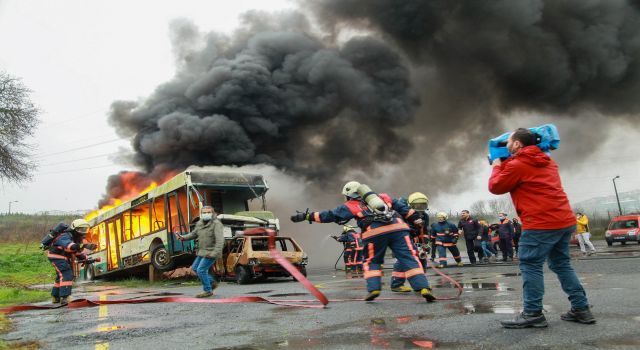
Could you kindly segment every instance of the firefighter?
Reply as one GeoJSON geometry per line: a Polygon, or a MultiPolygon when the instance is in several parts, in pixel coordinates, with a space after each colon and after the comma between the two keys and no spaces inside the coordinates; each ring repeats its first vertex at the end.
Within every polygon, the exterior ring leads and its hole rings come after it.
{"type": "Polygon", "coordinates": [[[362,264],[363,260],[362,253],[362,241],[360,235],[356,232],[357,227],[348,225],[344,225],[342,234],[339,236],[331,236],[337,241],[343,244],[344,250],[344,259],[346,274],[347,278],[358,277],[362,270],[362,264]]]}
{"type": "Polygon", "coordinates": [[[53,303],[59,303],[62,305],[68,305],[68,298],[71,293],[74,276],[73,267],[76,258],[84,261],[88,258],[82,253],[84,249],[94,250],[97,245],[90,243],[85,243],[84,239],[90,227],[89,223],[83,219],[77,219],[72,222],[70,227],[66,230],[58,235],[52,242],[48,252],[48,259],[54,267],[56,271],[56,277],[51,294],[53,303]]]}
{"type": "Polygon", "coordinates": [[[436,216],[438,222],[431,224],[431,237],[435,239],[438,252],[438,268],[442,268],[447,266],[446,250],[448,249],[451,253],[458,266],[464,266],[461,260],[460,252],[456,244],[458,239],[459,232],[457,226],[447,221],[448,215],[443,212],[438,212],[436,216]]]}
{"type": "MultiPolygon", "coordinates": [[[[427,265],[427,258],[429,251],[429,245],[430,237],[428,234],[429,218],[427,213],[428,207],[428,197],[424,194],[420,192],[414,192],[408,196],[407,200],[399,199],[405,201],[411,209],[406,217],[418,216],[408,223],[411,229],[410,234],[421,263],[426,271],[427,265]]],[[[391,290],[395,292],[410,292],[412,289],[404,285],[406,278],[401,269],[400,261],[396,261],[393,271],[391,281],[391,290]]],[[[383,197],[384,193],[379,196],[383,197]]]]}
{"type": "Polygon", "coordinates": [[[347,201],[333,210],[318,212],[297,213],[290,218],[294,222],[304,221],[325,223],[334,222],[343,224],[354,218],[362,231],[362,237],[365,250],[364,272],[368,293],[364,301],[372,301],[380,295],[381,291],[382,266],[387,247],[391,248],[396,258],[400,261],[403,271],[414,291],[418,292],[428,302],[432,302],[436,299],[432,293],[418,257],[410,238],[409,227],[401,217],[410,211],[409,207],[397,201],[393,203],[383,200],[366,186],[352,180],[344,186],[342,192],[347,201]]]}

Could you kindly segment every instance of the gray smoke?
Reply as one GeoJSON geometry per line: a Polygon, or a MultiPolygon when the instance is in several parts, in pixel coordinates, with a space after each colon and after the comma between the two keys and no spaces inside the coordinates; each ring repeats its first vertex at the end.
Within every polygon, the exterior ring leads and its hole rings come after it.
{"type": "MultiPolygon", "coordinates": [[[[532,0],[522,1],[407,0],[403,1],[369,0],[320,0],[308,5],[327,31],[337,33],[346,28],[362,28],[379,34],[382,39],[394,46],[411,61],[413,83],[421,102],[415,121],[406,132],[413,137],[416,150],[402,166],[402,173],[409,174],[414,182],[428,181],[436,191],[448,188],[476,172],[472,167],[486,150],[486,139],[502,134],[507,116],[521,113],[542,115],[544,122],[554,122],[579,128],[586,138],[563,138],[562,149],[571,150],[571,160],[577,162],[594,150],[607,135],[608,125],[624,120],[637,122],[640,108],[640,9],[637,1],[532,0]],[[594,115],[601,119],[593,124],[594,115]]],[[[571,129],[560,129],[562,135],[571,129]]]]}
{"type": "Polygon", "coordinates": [[[356,37],[340,45],[326,42],[311,32],[305,17],[296,13],[274,14],[251,12],[243,16],[243,26],[232,36],[201,32],[188,20],[174,21],[171,26],[171,38],[177,65],[176,77],[157,88],[151,96],[140,101],[117,101],[112,104],[110,120],[120,134],[133,139],[134,163],[149,172],[160,166],[172,169],[182,169],[190,165],[240,165],[266,163],[308,179],[336,179],[348,168],[372,169],[381,162],[397,162],[403,159],[411,144],[398,135],[398,128],[410,122],[418,104],[409,87],[409,73],[400,56],[381,41],[370,37],[356,37]]]}

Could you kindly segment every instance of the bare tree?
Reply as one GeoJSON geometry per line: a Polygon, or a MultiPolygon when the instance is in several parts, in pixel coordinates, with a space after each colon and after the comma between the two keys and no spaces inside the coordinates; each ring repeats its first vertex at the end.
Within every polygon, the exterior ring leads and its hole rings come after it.
{"type": "Polygon", "coordinates": [[[487,216],[488,212],[487,213],[486,202],[483,200],[478,200],[471,204],[469,211],[470,210],[472,215],[477,218],[482,218],[487,216]]]}
{"type": "Polygon", "coordinates": [[[24,141],[28,136],[32,136],[39,121],[39,110],[32,102],[30,97],[31,91],[18,79],[0,70],[0,180],[5,180],[16,183],[29,180],[36,165],[30,153],[32,147],[24,141]]]}
{"type": "Polygon", "coordinates": [[[491,214],[505,213],[511,216],[515,216],[515,209],[510,198],[506,197],[500,197],[502,198],[493,199],[488,201],[488,205],[490,209],[491,214]]]}

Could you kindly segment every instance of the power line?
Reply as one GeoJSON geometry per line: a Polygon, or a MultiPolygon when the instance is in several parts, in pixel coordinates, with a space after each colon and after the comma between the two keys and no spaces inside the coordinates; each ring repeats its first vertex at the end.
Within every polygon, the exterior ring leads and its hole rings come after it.
{"type": "Polygon", "coordinates": [[[109,164],[107,165],[97,166],[93,167],[81,168],[77,168],[69,170],[60,171],[52,172],[44,172],[38,173],[39,175],[50,174],[56,174],[65,173],[76,172],[80,171],[98,169],[102,168],[111,167],[115,165],[113,164],[109,164]]]}
{"type": "Polygon", "coordinates": [[[53,166],[61,164],[71,163],[79,161],[91,159],[98,158],[111,155],[115,155],[118,153],[104,153],[106,154],[102,154],[89,157],[80,158],[59,162],[44,164],[39,165],[41,166],[53,166]]]}
{"type": "Polygon", "coordinates": [[[122,139],[118,138],[106,141],[96,143],[84,146],[74,148],[63,151],[46,154],[37,156],[37,158],[47,157],[49,156],[67,153],[70,152],[88,148],[100,145],[121,141],[122,139]]]}

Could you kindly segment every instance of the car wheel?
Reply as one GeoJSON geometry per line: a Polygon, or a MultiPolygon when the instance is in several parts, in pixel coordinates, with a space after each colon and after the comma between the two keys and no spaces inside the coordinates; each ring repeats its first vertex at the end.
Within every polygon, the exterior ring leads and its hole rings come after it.
{"type": "Polygon", "coordinates": [[[154,267],[158,270],[163,271],[167,271],[175,269],[175,261],[171,257],[169,253],[163,245],[154,248],[151,255],[151,262],[154,267]]]}
{"type": "Polygon", "coordinates": [[[611,241],[606,241],[606,242],[608,246],[612,246],[613,242],[611,241]]]}
{"type": "Polygon", "coordinates": [[[240,265],[235,268],[236,278],[236,282],[241,285],[250,283],[252,279],[252,275],[248,268],[245,266],[240,265]]]}
{"type": "Polygon", "coordinates": [[[95,272],[94,268],[92,264],[91,264],[85,267],[85,279],[88,281],[94,281],[96,276],[95,277],[95,272]]]}

